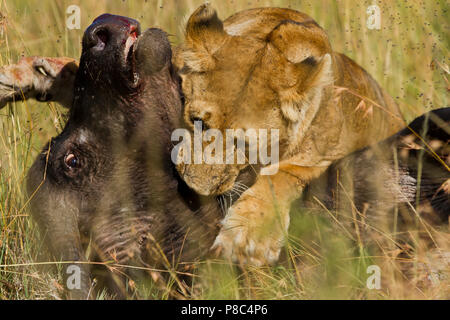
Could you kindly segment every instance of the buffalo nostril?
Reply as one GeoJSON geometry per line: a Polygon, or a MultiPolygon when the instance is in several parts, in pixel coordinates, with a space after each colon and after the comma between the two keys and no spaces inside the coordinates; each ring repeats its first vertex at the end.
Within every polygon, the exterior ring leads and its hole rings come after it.
{"type": "Polygon", "coordinates": [[[109,40],[109,36],[107,31],[105,30],[99,30],[96,35],[99,40],[106,44],[107,44],[108,40],[109,40]]]}
{"type": "Polygon", "coordinates": [[[109,32],[105,29],[97,29],[91,34],[92,46],[94,50],[100,51],[104,50],[104,49],[109,41],[110,37],[109,32]]]}

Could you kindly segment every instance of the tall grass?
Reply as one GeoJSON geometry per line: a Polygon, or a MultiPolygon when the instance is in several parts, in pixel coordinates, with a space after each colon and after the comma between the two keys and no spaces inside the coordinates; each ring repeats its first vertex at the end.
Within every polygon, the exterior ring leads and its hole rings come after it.
{"type": "MultiPolygon", "coordinates": [[[[276,0],[216,1],[212,3],[223,19],[235,12],[252,7],[275,6],[292,8],[309,14],[326,30],[336,51],[345,53],[366,69],[397,101],[407,122],[426,111],[448,105],[449,37],[448,2],[444,0],[428,1],[338,1],[325,0],[305,1],[276,0]],[[366,8],[374,2],[378,2],[382,14],[381,30],[369,30],[366,26],[366,8]]],[[[385,275],[382,290],[369,290],[366,286],[366,268],[373,260],[362,247],[349,240],[345,231],[338,227],[332,219],[327,219],[327,213],[303,212],[293,215],[285,262],[273,268],[248,268],[239,271],[231,266],[211,260],[199,264],[192,285],[188,287],[191,298],[262,299],[350,298],[442,298],[448,294],[448,282],[442,281],[425,289],[420,286],[418,279],[399,279],[394,273],[385,275]]],[[[58,298],[62,294],[57,273],[44,272],[35,264],[42,249],[36,235],[36,229],[27,212],[24,179],[28,168],[47,140],[61,131],[65,121],[64,110],[54,104],[40,104],[33,101],[11,104],[0,112],[0,299],[58,298]]],[[[85,1],[0,0],[0,65],[15,63],[22,56],[36,55],[80,57],[82,32],[96,16],[106,12],[128,16],[140,20],[143,28],[160,27],[171,35],[170,39],[175,46],[183,40],[183,26],[189,14],[204,1],[199,0],[85,1]],[[66,9],[71,3],[81,6],[81,30],[69,30],[65,27],[66,9]]],[[[177,288],[177,283],[168,281],[164,286],[146,286],[137,291],[136,297],[168,298],[177,288]]],[[[396,268],[391,261],[386,261],[392,271],[396,268]]]]}

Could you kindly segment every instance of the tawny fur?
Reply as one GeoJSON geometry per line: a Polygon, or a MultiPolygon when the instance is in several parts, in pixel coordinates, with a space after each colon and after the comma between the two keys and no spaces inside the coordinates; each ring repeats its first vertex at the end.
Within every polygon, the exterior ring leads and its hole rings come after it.
{"type": "MultiPolygon", "coordinates": [[[[344,55],[334,52],[324,30],[309,16],[289,9],[269,8],[253,9],[240,12],[222,22],[210,5],[203,5],[194,12],[187,23],[185,44],[178,50],[174,60],[180,71],[185,99],[184,119],[188,128],[192,128],[193,119],[201,119],[206,127],[220,129],[224,135],[226,129],[280,129],[280,160],[278,173],[272,176],[259,176],[253,186],[245,192],[229,211],[215,245],[225,256],[236,260],[258,264],[272,263],[277,260],[283,237],[288,227],[290,203],[300,196],[304,187],[310,180],[319,175],[334,161],[356,150],[379,141],[396,132],[404,125],[397,106],[392,99],[363,68],[344,55]],[[273,223],[276,216],[280,217],[281,223],[273,223]]],[[[197,165],[181,164],[177,168],[188,185],[201,194],[220,194],[231,190],[243,166],[239,165],[197,165]]]]}

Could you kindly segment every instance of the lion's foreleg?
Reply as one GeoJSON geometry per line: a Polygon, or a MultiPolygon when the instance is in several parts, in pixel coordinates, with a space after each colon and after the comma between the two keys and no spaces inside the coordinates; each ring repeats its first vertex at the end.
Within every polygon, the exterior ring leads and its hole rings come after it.
{"type": "Polygon", "coordinates": [[[222,222],[223,226],[212,248],[221,251],[222,255],[236,262],[247,263],[255,265],[271,264],[277,261],[289,226],[289,211],[292,202],[300,196],[305,186],[313,179],[319,176],[326,168],[322,167],[303,167],[287,163],[281,163],[277,173],[273,175],[259,176],[255,184],[241,195],[239,199],[229,210],[226,217],[222,222]]]}

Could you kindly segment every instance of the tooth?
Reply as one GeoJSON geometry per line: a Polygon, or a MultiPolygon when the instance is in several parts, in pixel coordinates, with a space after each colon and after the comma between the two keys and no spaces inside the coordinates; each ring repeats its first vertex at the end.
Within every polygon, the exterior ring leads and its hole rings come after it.
{"type": "Polygon", "coordinates": [[[48,75],[42,66],[40,66],[35,69],[43,75],[47,77],[48,75]]]}
{"type": "Polygon", "coordinates": [[[134,43],[135,42],[133,38],[132,37],[128,37],[127,42],[126,40],[125,51],[125,60],[126,60],[129,53],[129,51],[134,43]]]}

